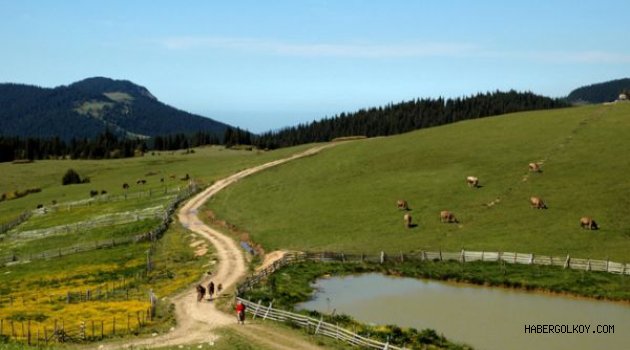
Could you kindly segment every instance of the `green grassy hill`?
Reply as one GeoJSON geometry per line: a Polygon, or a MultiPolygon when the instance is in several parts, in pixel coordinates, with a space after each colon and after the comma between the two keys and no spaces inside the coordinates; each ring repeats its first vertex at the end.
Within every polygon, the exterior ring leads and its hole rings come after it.
{"type": "Polygon", "coordinates": [[[569,253],[573,256],[628,261],[630,248],[630,217],[627,210],[630,206],[630,156],[630,104],[618,104],[613,106],[595,106],[514,114],[465,122],[413,132],[393,137],[368,139],[342,144],[319,155],[283,165],[253,176],[223,191],[207,205],[215,214],[246,231],[267,249],[287,248],[291,249],[372,252],[383,250],[393,252],[425,249],[507,251],[560,255],[569,253]],[[407,199],[417,228],[403,228],[403,213],[396,208],[396,199],[407,199]],[[580,229],[579,218],[585,215],[593,216],[601,227],[598,232],[580,229]],[[445,209],[452,211],[462,221],[458,224],[440,224],[439,212],[445,209]],[[534,195],[542,197],[549,207],[546,211],[529,208],[529,198],[534,195]],[[464,183],[467,175],[479,176],[481,188],[470,188],[464,183]],[[528,162],[543,162],[543,173],[528,173],[528,162]]]}

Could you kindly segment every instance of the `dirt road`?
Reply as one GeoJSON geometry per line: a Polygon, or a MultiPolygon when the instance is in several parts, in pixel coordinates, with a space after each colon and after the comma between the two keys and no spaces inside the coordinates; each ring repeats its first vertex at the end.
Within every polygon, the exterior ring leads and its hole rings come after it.
{"type": "MultiPolygon", "coordinates": [[[[211,186],[187,202],[178,212],[178,218],[182,225],[210,242],[213,246],[219,261],[212,276],[206,277],[199,283],[206,285],[210,279],[222,283],[224,290],[230,290],[247,272],[243,251],[235,241],[219,231],[205,225],[197,216],[198,210],[208,199],[226,187],[251,174],[300,158],[313,155],[324,149],[336,145],[332,143],[315,147],[289,157],[247,169],[216,182],[211,186]]],[[[216,336],[211,330],[221,327],[235,324],[235,316],[216,309],[214,303],[206,302],[198,303],[193,288],[188,290],[174,297],[172,301],[176,306],[175,310],[178,326],[167,334],[145,339],[140,339],[122,344],[109,344],[100,346],[99,349],[116,349],[141,346],[150,347],[195,343],[214,340],[216,336]]],[[[299,338],[287,339],[286,335],[277,338],[285,338],[284,345],[278,343],[277,349],[295,348],[306,349],[320,349],[316,346],[299,338]]],[[[257,339],[263,334],[270,337],[268,344],[274,344],[273,333],[272,329],[265,332],[258,332],[257,339]]],[[[239,331],[246,332],[248,327],[238,327],[239,331]]]]}

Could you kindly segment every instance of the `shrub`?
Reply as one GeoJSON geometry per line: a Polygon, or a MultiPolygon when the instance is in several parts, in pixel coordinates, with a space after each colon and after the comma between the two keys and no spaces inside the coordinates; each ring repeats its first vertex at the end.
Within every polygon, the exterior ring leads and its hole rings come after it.
{"type": "Polygon", "coordinates": [[[82,181],[78,173],[72,169],[68,169],[66,173],[64,175],[62,179],[62,185],[78,184],[82,183],[82,181]]]}

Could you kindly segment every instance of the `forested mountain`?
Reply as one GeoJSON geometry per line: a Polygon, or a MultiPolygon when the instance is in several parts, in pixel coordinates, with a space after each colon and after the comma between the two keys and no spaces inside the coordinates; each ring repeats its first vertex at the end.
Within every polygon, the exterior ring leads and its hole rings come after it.
{"type": "Polygon", "coordinates": [[[179,110],[160,102],[145,88],[128,81],[97,77],[83,80],[67,86],[48,88],[17,84],[0,84],[0,135],[9,136],[59,138],[67,141],[73,138],[95,138],[106,129],[118,136],[134,138],[182,133],[189,134],[200,131],[213,133],[222,137],[228,125],[213,120],[179,110]]]}
{"type": "Polygon", "coordinates": [[[481,94],[463,98],[449,99],[420,99],[374,108],[364,109],[351,113],[342,113],[333,117],[314,122],[265,133],[255,138],[254,143],[257,147],[270,149],[308,143],[329,141],[338,137],[357,135],[370,137],[392,135],[419,129],[451,123],[459,121],[521,111],[566,107],[569,105],[564,101],[536,95],[530,92],[517,92],[512,90],[507,92],[496,92],[481,94]]]}
{"type": "Polygon", "coordinates": [[[567,100],[572,103],[597,103],[610,102],[616,100],[621,92],[630,92],[630,78],[625,78],[581,87],[574,90],[568,95],[567,100]]]}

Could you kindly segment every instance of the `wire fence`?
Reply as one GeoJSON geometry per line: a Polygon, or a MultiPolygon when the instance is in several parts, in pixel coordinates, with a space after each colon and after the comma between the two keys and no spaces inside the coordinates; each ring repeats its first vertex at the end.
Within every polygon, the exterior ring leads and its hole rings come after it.
{"type": "Polygon", "coordinates": [[[28,320],[0,319],[0,339],[7,338],[30,345],[38,346],[53,343],[78,343],[94,341],[112,337],[139,333],[152,322],[155,316],[153,308],[149,307],[145,310],[123,314],[107,319],[60,320],[56,319],[48,322],[39,322],[28,320]]]}
{"type": "Polygon", "coordinates": [[[0,234],[4,234],[25,221],[32,215],[32,211],[24,211],[15,219],[7,223],[0,225],[0,234]]]}
{"type": "Polygon", "coordinates": [[[159,239],[166,231],[170,223],[170,217],[181,202],[198,191],[198,187],[193,183],[180,192],[174,199],[170,201],[165,210],[161,215],[162,219],[159,225],[147,232],[138,235],[113,239],[101,240],[87,243],[83,243],[61,248],[54,249],[33,253],[24,253],[20,254],[14,252],[0,256],[0,264],[4,266],[28,262],[36,260],[43,260],[63,257],[64,256],[101,249],[114,247],[120,245],[136,242],[149,241],[153,242],[159,239]]]}
{"type": "Polygon", "coordinates": [[[135,274],[125,276],[96,285],[92,285],[88,287],[69,289],[65,292],[52,292],[48,293],[38,292],[19,292],[0,296],[0,307],[11,307],[15,305],[30,305],[46,303],[46,304],[63,303],[67,304],[96,301],[117,300],[128,300],[136,298],[140,295],[144,296],[146,293],[137,288],[146,276],[146,272],[142,271],[135,274]]]}

